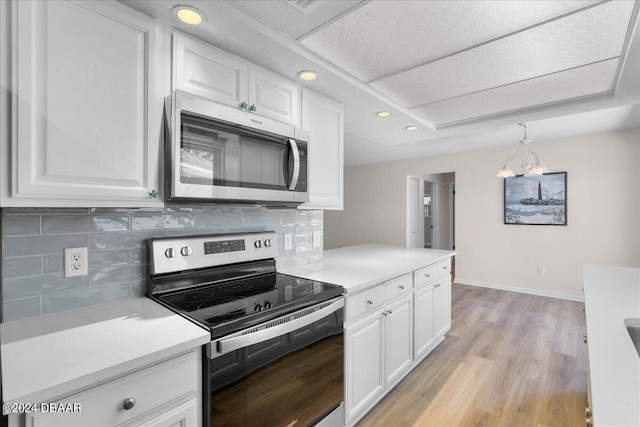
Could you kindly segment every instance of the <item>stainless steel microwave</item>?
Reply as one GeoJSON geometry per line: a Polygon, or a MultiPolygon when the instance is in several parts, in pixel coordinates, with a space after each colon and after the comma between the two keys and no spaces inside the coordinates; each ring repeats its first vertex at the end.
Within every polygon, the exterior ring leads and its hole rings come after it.
{"type": "Polygon", "coordinates": [[[165,112],[166,118],[165,139],[166,179],[168,199],[173,200],[225,203],[246,203],[283,206],[294,206],[308,201],[308,145],[305,133],[291,125],[282,123],[241,110],[222,105],[198,96],[176,90],[165,99],[165,112]]]}

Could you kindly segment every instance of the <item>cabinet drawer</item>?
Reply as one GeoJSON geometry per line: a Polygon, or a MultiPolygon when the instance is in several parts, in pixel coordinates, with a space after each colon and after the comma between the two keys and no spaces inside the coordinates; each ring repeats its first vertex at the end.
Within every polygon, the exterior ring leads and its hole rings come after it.
{"type": "Polygon", "coordinates": [[[438,262],[422,268],[414,272],[414,283],[416,288],[422,285],[444,276],[450,274],[451,268],[451,260],[449,257],[448,259],[438,262]]]}
{"type": "Polygon", "coordinates": [[[386,295],[387,301],[412,290],[413,285],[413,281],[411,272],[391,280],[385,283],[386,289],[386,295]]]}
{"type": "Polygon", "coordinates": [[[131,420],[156,408],[166,407],[168,403],[180,397],[196,392],[198,388],[198,355],[195,351],[188,354],[79,393],[57,401],[59,403],[72,406],[78,404],[81,412],[43,412],[27,414],[27,418],[31,418],[31,426],[36,427],[63,426],[67,427],[80,426],[114,426],[131,420]],[[135,404],[128,410],[124,409],[125,399],[135,398],[135,404]]]}
{"type": "Polygon", "coordinates": [[[346,301],[347,314],[346,316],[348,321],[352,320],[360,315],[379,307],[386,301],[386,288],[384,284],[382,284],[370,289],[364,291],[353,296],[347,296],[346,301]]]}

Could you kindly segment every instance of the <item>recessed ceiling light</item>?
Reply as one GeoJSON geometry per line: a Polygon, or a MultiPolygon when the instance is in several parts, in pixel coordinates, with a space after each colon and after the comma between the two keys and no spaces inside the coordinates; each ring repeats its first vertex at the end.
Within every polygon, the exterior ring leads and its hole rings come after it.
{"type": "Polygon", "coordinates": [[[296,75],[301,79],[307,81],[312,81],[316,79],[317,78],[317,74],[313,71],[307,70],[305,70],[300,72],[296,75]]]}
{"type": "Polygon", "coordinates": [[[175,7],[171,10],[176,16],[179,21],[186,24],[194,26],[200,25],[206,22],[206,16],[199,10],[193,7],[189,6],[180,5],[175,7]]]}
{"type": "Polygon", "coordinates": [[[391,113],[387,111],[380,111],[375,114],[378,117],[382,118],[386,118],[392,115],[391,114],[391,113]]]}
{"type": "Polygon", "coordinates": [[[418,130],[418,127],[413,125],[411,126],[406,126],[404,129],[408,131],[413,131],[418,130]]]}

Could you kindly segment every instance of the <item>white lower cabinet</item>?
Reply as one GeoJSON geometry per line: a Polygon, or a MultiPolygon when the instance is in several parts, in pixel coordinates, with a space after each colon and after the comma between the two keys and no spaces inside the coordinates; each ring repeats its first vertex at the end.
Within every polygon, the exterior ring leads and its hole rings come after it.
{"type": "Polygon", "coordinates": [[[27,413],[25,417],[25,427],[53,427],[57,426],[74,427],[128,426],[165,427],[178,426],[183,427],[200,426],[202,418],[201,353],[199,349],[178,357],[75,394],[52,401],[48,412],[27,413]]]}
{"type": "Polygon", "coordinates": [[[451,280],[450,276],[446,276],[438,281],[434,284],[435,290],[435,322],[437,334],[437,337],[442,337],[451,327],[451,280]]]}
{"type": "Polygon", "coordinates": [[[345,424],[352,427],[409,372],[440,343],[451,326],[451,296],[450,259],[446,259],[354,294],[346,296],[345,352],[345,424]]]}
{"type": "Polygon", "coordinates": [[[419,359],[426,355],[435,342],[436,337],[436,333],[434,309],[435,305],[434,284],[430,284],[423,287],[415,291],[414,296],[414,358],[419,359]]]}
{"type": "Polygon", "coordinates": [[[352,419],[367,410],[380,396],[382,391],[396,384],[410,367],[412,360],[412,314],[411,293],[377,311],[373,314],[350,326],[345,329],[347,359],[346,364],[347,382],[347,392],[346,405],[348,418],[352,419]]]}
{"type": "Polygon", "coordinates": [[[386,318],[386,349],[385,372],[385,385],[392,386],[401,379],[410,367],[413,359],[413,355],[412,300],[411,293],[405,297],[394,303],[389,305],[383,314],[386,318]]]}
{"type": "Polygon", "coordinates": [[[451,280],[450,276],[445,276],[430,282],[415,290],[414,295],[414,358],[418,361],[427,355],[451,327],[451,280]]]}
{"type": "Polygon", "coordinates": [[[384,331],[382,314],[380,313],[345,328],[346,358],[346,390],[345,399],[347,420],[352,420],[362,413],[381,391],[384,387],[383,357],[384,353],[384,331]]]}

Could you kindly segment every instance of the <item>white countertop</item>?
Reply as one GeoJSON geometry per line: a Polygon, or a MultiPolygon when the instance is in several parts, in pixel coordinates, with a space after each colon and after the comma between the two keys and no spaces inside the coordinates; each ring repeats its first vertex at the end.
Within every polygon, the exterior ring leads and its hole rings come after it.
{"type": "Polygon", "coordinates": [[[324,251],[322,262],[314,263],[280,270],[281,273],[343,286],[347,294],[358,292],[372,286],[406,273],[451,257],[455,255],[456,251],[413,248],[372,244],[364,244],[324,251]]]}
{"type": "Polygon", "coordinates": [[[19,403],[34,403],[49,402],[53,399],[144,367],[198,347],[210,341],[210,333],[148,298],[141,297],[122,300],[51,314],[1,324],[2,389],[4,402],[19,403]]]}
{"type": "Polygon", "coordinates": [[[640,318],[640,269],[608,266],[585,265],[583,269],[588,343],[588,351],[591,385],[593,423],[595,427],[612,426],[640,426],[640,358],[633,345],[624,323],[626,318],[640,318]]]}

